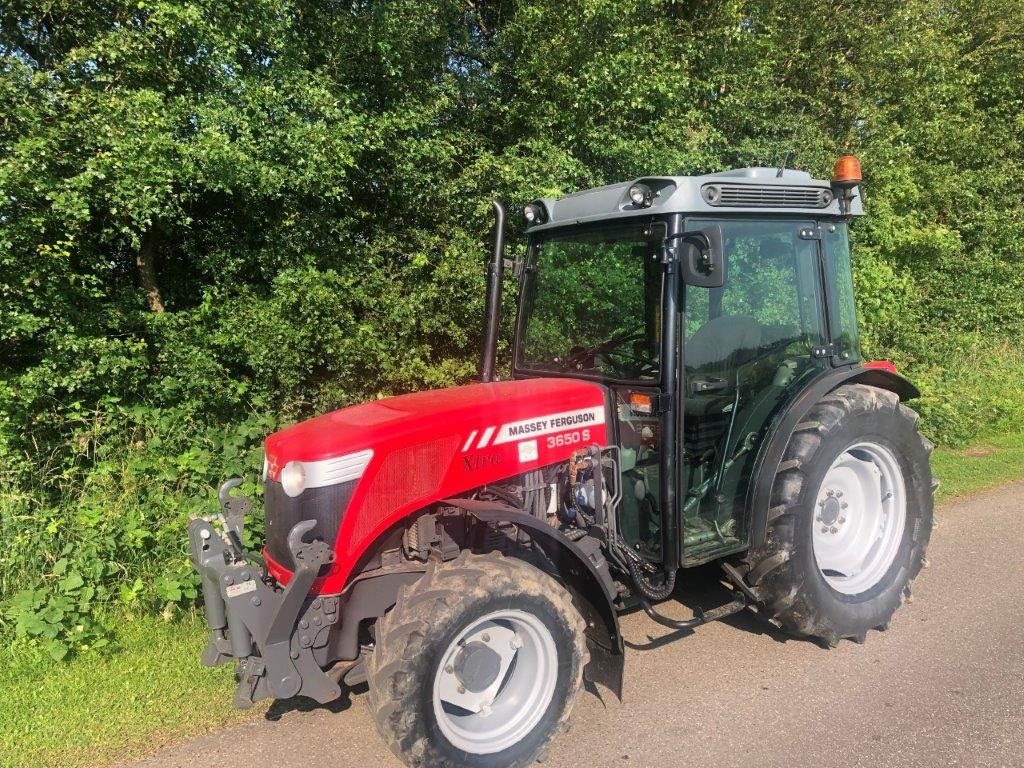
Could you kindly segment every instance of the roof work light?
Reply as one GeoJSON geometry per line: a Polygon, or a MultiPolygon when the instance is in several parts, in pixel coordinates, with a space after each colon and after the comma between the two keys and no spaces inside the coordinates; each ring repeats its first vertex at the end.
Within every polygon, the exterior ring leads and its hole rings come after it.
{"type": "Polygon", "coordinates": [[[524,206],[523,213],[528,225],[543,224],[546,220],[546,212],[544,206],[539,201],[524,206]]]}
{"type": "Polygon", "coordinates": [[[631,201],[636,207],[651,207],[653,200],[653,194],[651,188],[645,184],[639,183],[635,183],[629,187],[628,194],[631,201]]]}

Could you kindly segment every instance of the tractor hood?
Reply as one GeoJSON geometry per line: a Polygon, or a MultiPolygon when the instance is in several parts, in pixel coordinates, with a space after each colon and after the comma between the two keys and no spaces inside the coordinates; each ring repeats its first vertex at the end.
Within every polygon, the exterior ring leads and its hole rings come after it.
{"type": "Polygon", "coordinates": [[[438,501],[569,458],[575,449],[607,444],[605,390],[596,384],[572,379],[541,378],[478,384],[393,397],[332,412],[277,432],[266,439],[268,547],[264,554],[271,573],[284,583],[290,576],[290,567],[280,559],[285,550],[283,537],[297,519],[321,518],[322,535],[334,542],[337,557],[328,576],[317,584],[318,591],[340,590],[351,568],[370,544],[403,517],[438,501]],[[316,477],[313,487],[290,501],[281,495],[281,471],[290,462],[300,462],[307,479],[316,477]],[[329,502],[325,490],[349,488],[347,506],[336,508],[343,501],[329,502]]]}
{"type": "Polygon", "coordinates": [[[265,443],[269,479],[277,480],[282,467],[289,461],[314,462],[370,449],[376,454],[425,442],[456,440],[465,453],[500,445],[515,444],[520,437],[536,437],[566,430],[577,424],[604,425],[604,392],[599,386],[579,380],[542,378],[471,385],[397,396],[341,409],[289,427],[269,436],[265,443]],[[552,420],[543,424],[535,423],[545,416],[552,420]],[[557,419],[574,415],[579,421],[557,419]],[[520,432],[518,422],[528,422],[520,432]]]}

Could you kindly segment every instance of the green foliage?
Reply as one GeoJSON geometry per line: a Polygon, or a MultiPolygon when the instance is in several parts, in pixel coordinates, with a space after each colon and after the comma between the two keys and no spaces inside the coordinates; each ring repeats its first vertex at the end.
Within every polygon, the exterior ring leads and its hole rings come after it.
{"type": "Polygon", "coordinates": [[[923,385],[924,426],[936,440],[956,443],[1015,422],[1022,414],[1024,279],[1020,253],[1024,230],[1017,187],[1024,125],[1024,8],[1017,0],[849,4],[790,0],[702,3],[649,0],[518,3],[501,0],[327,4],[309,0],[88,2],[11,0],[0,7],[0,528],[0,633],[43,645],[55,656],[97,647],[108,635],[105,616],[120,605],[172,614],[196,593],[183,545],[187,515],[211,510],[220,478],[259,474],[261,437],[280,423],[380,395],[465,381],[474,371],[483,307],[483,271],[491,197],[521,201],[646,174],[695,173],[741,164],[791,162],[823,176],[839,152],[854,151],[865,161],[867,218],[852,228],[862,342],[868,356],[890,358],[923,385]]]}

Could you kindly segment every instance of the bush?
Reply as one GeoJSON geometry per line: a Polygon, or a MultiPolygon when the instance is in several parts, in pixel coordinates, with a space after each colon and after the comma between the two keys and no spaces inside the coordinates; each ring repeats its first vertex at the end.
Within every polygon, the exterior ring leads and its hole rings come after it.
{"type": "MultiPolygon", "coordinates": [[[[249,478],[242,491],[260,498],[256,483],[262,464],[261,438],[275,426],[271,417],[252,416],[228,427],[202,426],[178,411],[140,408],[126,409],[114,405],[106,410],[78,414],[78,454],[68,457],[54,486],[54,477],[19,478],[19,486],[5,485],[0,491],[3,541],[7,544],[0,556],[0,590],[6,597],[0,605],[0,616],[11,638],[41,643],[58,660],[68,653],[104,647],[116,609],[143,610],[171,615],[196,600],[198,580],[188,561],[186,528],[189,516],[207,514],[216,508],[216,486],[225,477],[238,476],[249,478]]],[[[253,546],[263,538],[258,515],[246,539],[253,546]]]]}

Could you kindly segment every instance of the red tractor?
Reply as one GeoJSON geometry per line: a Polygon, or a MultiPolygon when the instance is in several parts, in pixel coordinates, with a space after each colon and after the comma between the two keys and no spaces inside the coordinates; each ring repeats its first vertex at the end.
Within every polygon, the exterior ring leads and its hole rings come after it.
{"type": "Polygon", "coordinates": [[[504,209],[498,205],[480,383],[390,398],[342,409],[280,431],[266,438],[264,484],[267,540],[261,557],[243,550],[240,535],[249,500],[231,495],[237,479],[223,484],[220,514],[189,523],[191,553],[201,580],[211,637],[204,664],[237,663],[237,706],[268,697],[333,700],[345,685],[367,682],[375,723],[392,750],[411,766],[526,766],[544,752],[553,733],[566,722],[584,676],[620,692],[624,650],[617,616],[638,608],[670,629],[685,630],[748,608],[792,633],[830,646],[886,628],[922,565],[932,525],[931,447],[903,402],[919,393],[886,362],[863,362],[859,354],[847,224],[861,213],[859,163],[846,156],[829,182],[789,169],[749,168],[703,176],[644,178],[526,205],[527,249],[522,262],[503,259],[504,209]],[[655,606],[687,583],[687,568],[718,562],[730,596],[687,621],[668,619],[655,606]],[[502,281],[507,268],[519,283],[511,378],[497,382],[494,371],[502,281]]]}

